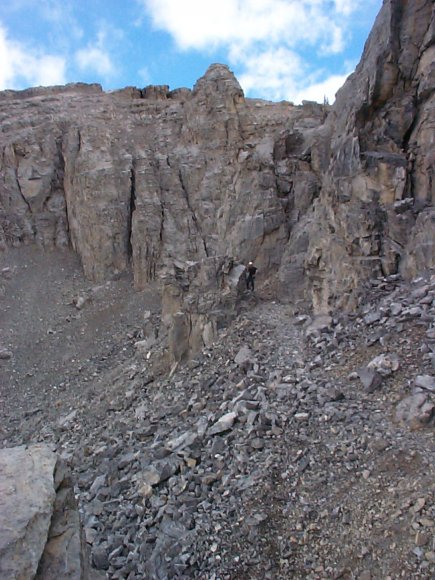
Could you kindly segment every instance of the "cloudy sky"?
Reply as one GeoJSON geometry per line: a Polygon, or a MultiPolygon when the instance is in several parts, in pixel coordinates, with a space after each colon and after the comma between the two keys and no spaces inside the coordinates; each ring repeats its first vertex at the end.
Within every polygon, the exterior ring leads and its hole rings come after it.
{"type": "Polygon", "coordinates": [[[150,84],[167,84],[172,89],[191,86],[203,75],[210,63],[227,63],[241,84],[246,96],[277,100],[288,100],[298,103],[303,99],[333,102],[335,93],[359,61],[365,42],[383,0],[0,0],[0,90],[52,85],[74,82],[98,82],[107,90],[133,85],[141,88],[150,84]]]}

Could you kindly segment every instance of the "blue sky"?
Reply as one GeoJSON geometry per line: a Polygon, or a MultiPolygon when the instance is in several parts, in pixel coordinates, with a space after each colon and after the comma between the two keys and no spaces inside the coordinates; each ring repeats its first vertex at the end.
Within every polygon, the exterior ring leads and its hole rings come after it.
{"type": "Polygon", "coordinates": [[[0,90],[54,85],[72,82],[98,82],[107,90],[131,86],[142,88],[150,84],[167,84],[172,89],[192,86],[205,72],[210,64],[217,62],[229,65],[242,86],[246,96],[299,103],[302,99],[323,101],[326,96],[332,104],[335,93],[359,61],[365,42],[383,0],[14,0],[2,0],[0,4],[0,90]]]}

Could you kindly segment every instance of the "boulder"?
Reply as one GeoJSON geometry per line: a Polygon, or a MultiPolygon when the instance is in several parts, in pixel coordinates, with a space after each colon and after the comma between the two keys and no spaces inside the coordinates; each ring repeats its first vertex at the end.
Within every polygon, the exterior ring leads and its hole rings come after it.
{"type": "Polygon", "coordinates": [[[44,445],[34,445],[0,449],[0,578],[53,580],[57,579],[84,580],[89,578],[80,522],[72,484],[67,472],[56,454],[44,445]]]}

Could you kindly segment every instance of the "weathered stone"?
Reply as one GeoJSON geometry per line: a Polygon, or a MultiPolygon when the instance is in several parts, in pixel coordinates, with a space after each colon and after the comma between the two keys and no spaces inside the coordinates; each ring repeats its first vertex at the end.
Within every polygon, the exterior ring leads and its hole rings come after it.
{"type": "Polygon", "coordinates": [[[211,345],[217,338],[217,329],[226,325],[235,317],[237,310],[238,298],[241,292],[241,276],[244,271],[244,267],[236,264],[232,258],[224,257],[209,257],[200,262],[174,263],[174,276],[167,276],[164,281],[162,297],[162,321],[168,335],[169,356],[171,364],[176,364],[190,358],[201,349],[211,345]]]}
{"type": "Polygon", "coordinates": [[[208,433],[210,435],[215,435],[231,429],[234,423],[237,418],[237,414],[234,412],[230,412],[225,415],[221,417],[218,421],[209,428],[208,433]]]}
{"type": "Polygon", "coordinates": [[[415,382],[415,387],[419,387],[432,392],[435,392],[435,377],[431,375],[420,375],[416,377],[415,382]]]}
{"type": "Polygon", "coordinates": [[[381,375],[375,370],[367,367],[361,367],[357,372],[359,377],[365,388],[367,392],[371,393],[378,389],[381,385],[383,380],[381,375]]]}
{"type": "Polygon", "coordinates": [[[368,369],[373,370],[383,377],[386,377],[397,371],[399,368],[399,359],[397,354],[393,353],[386,354],[382,354],[376,357],[369,362],[367,366],[368,369]]]}
{"type": "Polygon", "coordinates": [[[109,560],[108,556],[107,549],[103,547],[95,547],[92,551],[92,562],[94,567],[98,570],[107,570],[109,567],[109,560]]]}
{"type": "Polygon", "coordinates": [[[253,366],[254,360],[253,354],[250,348],[246,346],[242,346],[234,358],[234,362],[238,365],[246,369],[247,370],[253,366]]]}
{"type": "Polygon", "coordinates": [[[71,483],[65,477],[65,472],[59,462],[59,457],[43,444],[29,447],[4,448],[0,453],[0,577],[11,578],[49,580],[59,578],[79,580],[87,578],[86,563],[82,541],[80,522],[71,483]]]}
{"type": "Polygon", "coordinates": [[[398,405],[396,411],[396,418],[400,421],[407,423],[413,426],[424,425],[430,423],[434,416],[435,408],[435,404],[429,400],[427,394],[420,393],[404,398],[398,405]]]}
{"type": "Polygon", "coordinates": [[[402,304],[398,303],[391,303],[390,306],[390,311],[393,316],[397,316],[401,313],[403,306],[402,308],[402,304]]]}

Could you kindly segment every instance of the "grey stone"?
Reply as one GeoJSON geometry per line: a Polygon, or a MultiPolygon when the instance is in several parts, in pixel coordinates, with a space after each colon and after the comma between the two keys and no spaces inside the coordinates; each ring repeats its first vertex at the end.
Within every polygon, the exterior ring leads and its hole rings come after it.
{"type": "Polygon", "coordinates": [[[220,419],[209,428],[208,433],[210,435],[215,435],[226,431],[232,428],[233,425],[237,418],[237,414],[234,412],[229,412],[221,417],[220,419]]]}
{"type": "Polygon", "coordinates": [[[419,387],[432,392],[435,392],[435,376],[431,375],[420,375],[415,378],[415,387],[419,387]]]}
{"type": "Polygon", "coordinates": [[[236,355],[234,360],[237,365],[241,366],[245,366],[247,365],[252,366],[254,361],[253,360],[254,358],[251,349],[247,346],[243,346],[238,352],[236,355]]]}
{"type": "Polygon", "coordinates": [[[404,422],[414,426],[421,425],[426,425],[431,422],[434,416],[435,406],[428,398],[428,395],[424,393],[420,393],[404,398],[397,406],[396,413],[396,417],[398,421],[404,422]]]}
{"type": "Polygon", "coordinates": [[[377,322],[381,319],[381,313],[379,312],[374,312],[367,314],[364,318],[364,320],[365,324],[370,325],[371,325],[377,322]]]}
{"type": "Polygon", "coordinates": [[[403,307],[401,303],[391,303],[390,306],[390,311],[392,316],[398,316],[402,311],[403,307]]]}
{"type": "Polygon", "coordinates": [[[359,377],[365,388],[367,392],[371,393],[379,389],[383,381],[383,377],[376,370],[366,367],[362,367],[357,371],[359,377]]]}
{"type": "Polygon", "coordinates": [[[109,567],[109,560],[108,556],[107,549],[103,547],[95,547],[92,551],[92,562],[94,567],[98,570],[107,570],[109,567]]]}
{"type": "Polygon", "coordinates": [[[86,556],[82,541],[81,527],[73,490],[67,471],[61,463],[58,456],[45,445],[34,445],[29,447],[4,448],[0,450],[0,577],[5,578],[14,578],[46,580],[61,578],[76,580],[84,580],[87,576],[86,556]]]}
{"type": "Polygon", "coordinates": [[[375,371],[382,376],[386,377],[397,371],[399,368],[399,356],[395,353],[388,353],[386,354],[382,354],[378,356],[373,359],[368,363],[367,368],[375,371]]]}
{"type": "Polygon", "coordinates": [[[106,481],[106,474],[102,474],[102,475],[97,476],[91,486],[89,491],[92,496],[93,496],[97,495],[100,489],[105,485],[106,481]]]}

